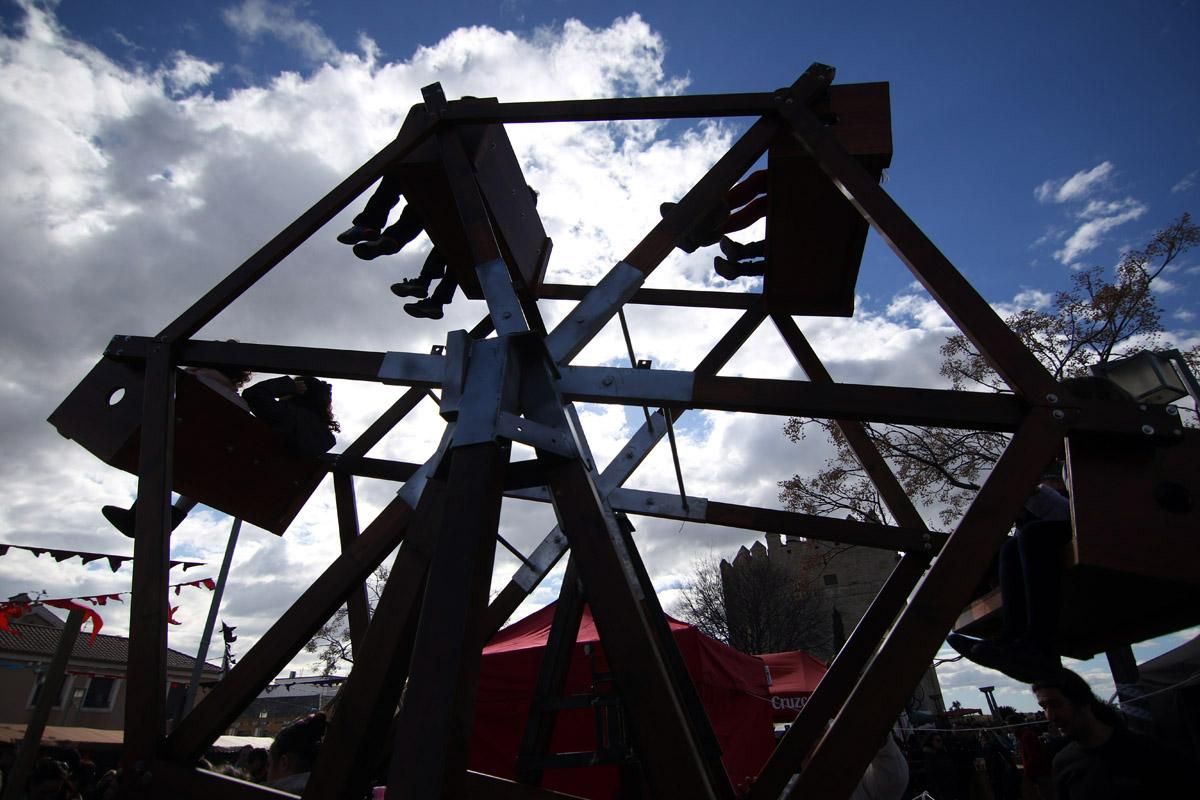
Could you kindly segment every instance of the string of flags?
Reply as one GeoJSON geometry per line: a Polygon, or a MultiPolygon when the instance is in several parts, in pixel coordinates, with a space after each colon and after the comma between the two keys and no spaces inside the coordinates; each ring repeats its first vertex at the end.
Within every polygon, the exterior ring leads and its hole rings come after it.
{"type": "MultiPolygon", "coordinates": [[[[73,558],[80,558],[84,565],[102,559],[107,560],[111,569],[114,573],[124,564],[133,560],[133,556],[128,556],[44,547],[37,547],[0,543],[0,557],[6,555],[10,549],[27,551],[38,557],[44,554],[49,554],[55,561],[60,562],[73,558]]],[[[169,564],[171,568],[182,566],[185,572],[192,567],[203,566],[205,562],[196,562],[177,560],[171,560],[169,564]]]]}
{"type": "MultiPolygon", "coordinates": [[[[69,611],[80,610],[91,625],[91,634],[89,644],[93,643],[104,623],[100,614],[79,601],[90,603],[93,607],[104,606],[110,601],[124,602],[124,597],[133,593],[129,591],[124,592],[64,598],[42,598],[35,600],[14,600],[0,601],[0,630],[20,636],[19,631],[11,627],[12,622],[31,611],[36,605],[45,605],[69,611]]],[[[168,585],[178,597],[183,587],[201,588],[214,591],[217,583],[211,578],[202,578],[197,580],[168,585]]],[[[176,625],[182,624],[174,616],[179,607],[168,605],[168,623],[176,625]]]]}

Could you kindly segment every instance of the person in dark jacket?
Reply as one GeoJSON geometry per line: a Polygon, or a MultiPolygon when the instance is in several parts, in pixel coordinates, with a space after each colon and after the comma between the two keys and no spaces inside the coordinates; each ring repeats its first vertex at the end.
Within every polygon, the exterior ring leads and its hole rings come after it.
{"type": "Polygon", "coordinates": [[[284,436],[289,448],[295,455],[311,457],[327,452],[336,442],[334,433],[341,428],[334,418],[332,410],[332,388],[330,384],[313,377],[292,377],[285,376],[259,382],[244,390],[242,395],[255,415],[284,436]]]}

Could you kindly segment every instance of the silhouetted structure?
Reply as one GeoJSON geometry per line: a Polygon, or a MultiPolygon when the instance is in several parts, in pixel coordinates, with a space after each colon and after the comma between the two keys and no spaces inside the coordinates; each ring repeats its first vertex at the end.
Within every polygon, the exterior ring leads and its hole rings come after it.
{"type": "MultiPolygon", "coordinates": [[[[305,798],[361,796],[372,770],[388,756],[388,798],[550,797],[548,792],[464,770],[482,645],[569,548],[571,555],[538,684],[540,696],[555,696],[586,595],[625,709],[637,761],[622,778],[645,797],[733,798],[710,726],[678,655],[622,511],[875,547],[904,554],[748,795],[773,800],[802,763],[792,796],[835,798],[848,796],[987,568],[1041,468],[1067,442],[1073,482],[1109,476],[1132,486],[1118,495],[1077,485],[1072,495],[1102,527],[1078,526],[1075,542],[1121,542],[1107,551],[1137,549],[1139,568],[1162,564],[1158,584],[1196,582],[1197,507],[1167,512],[1137,486],[1161,481],[1164,467],[1196,497],[1198,438],[1162,407],[1077,398],[1053,378],[878,184],[891,153],[887,84],[831,86],[834,69],[815,64],[791,86],[769,93],[502,104],[493,100],[446,101],[438,86],[429,86],[393,141],[154,337],[116,337],[96,370],[53,416],[58,429],[106,459],[131,446],[135,458],[112,463],[139,472],[128,704],[125,796],[252,798],[266,793],[193,768],[197,758],[348,597],[358,654],[305,790],[305,798]],[[203,479],[242,460],[279,455],[267,439],[197,465],[177,418],[177,365],[240,366],[258,371],[387,382],[413,387],[341,454],[297,466],[332,472],[344,551],[168,737],[165,722],[165,601],[170,489],[190,475],[190,495],[236,514],[255,509],[256,474],[225,499],[203,479]],[[484,297],[490,316],[471,332],[452,331],[441,354],[359,352],[194,340],[196,334],[304,240],[348,206],[386,171],[395,173],[468,297],[484,297]],[[550,247],[503,128],[504,123],[739,116],[757,119],[690,192],[594,287],[543,284],[550,247]],[[623,481],[689,408],[838,419],[899,524],[892,527],[622,488],[623,481]],[[1009,384],[1011,395],[834,384],[791,315],[849,313],[867,219],[1009,384]],[[957,528],[949,536],[931,532],[859,426],[871,420],[1013,432],[1012,442],[957,528]],[[689,229],[766,153],[771,177],[765,292],[751,295],[641,288],[689,229]],[[691,372],[573,365],[572,360],[627,303],[741,309],[740,318],[691,372]],[[559,522],[489,606],[488,597],[501,500],[507,496],[553,503],[559,522]],[[369,450],[421,400],[429,387],[439,387],[447,431],[437,451],[420,466],[366,458],[369,450]],[[571,401],[661,406],[606,469],[596,468],[571,401]],[[768,315],[810,379],[806,382],[724,377],[717,374],[768,315]],[[354,475],[405,481],[398,496],[359,533],[352,481],[354,475]],[[364,579],[398,545],[399,554],[369,628],[358,602],[364,579]],[[540,318],[538,298],[578,299],[575,309],[551,331],[540,318]],[[537,458],[509,464],[512,441],[532,446],[537,458]]],[[[553,711],[530,717],[521,758],[534,764],[553,725],[553,711]]],[[[280,531],[312,488],[301,481],[265,514],[280,531]]],[[[1130,612],[1159,623],[1151,595],[1126,599],[1130,612]]],[[[1122,564],[1110,564],[1109,594],[1121,594],[1122,564]]]]}

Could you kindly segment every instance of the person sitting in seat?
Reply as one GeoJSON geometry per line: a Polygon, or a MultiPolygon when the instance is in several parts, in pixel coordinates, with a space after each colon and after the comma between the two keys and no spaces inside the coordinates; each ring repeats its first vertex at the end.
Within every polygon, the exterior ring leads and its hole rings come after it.
{"type": "Polygon", "coordinates": [[[342,244],[352,245],[355,256],[364,260],[371,260],[383,255],[392,255],[398,253],[422,232],[424,225],[414,207],[410,205],[405,206],[396,222],[389,226],[386,225],[389,213],[402,196],[401,180],[390,174],[385,174],[376,190],[369,199],[363,211],[354,217],[351,227],[335,237],[342,244]]]}
{"type": "Polygon", "coordinates": [[[291,722],[278,733],[268,751],[268,765],[266,786],[286,792],[299,793],[304,790],[317,757],[327,729],[327,720],[324,713],[317,712],[291,722]]]}
{"type": "Polygon", "coordinates": [[[328,451],[336,443],[335,432],[340,431],[340,426],[334,418],[332,408],[332,385],[313,377],[306,376],[293,378],[284,376],[259,382],[244,391],[243,396],[256,416],[283,435],[291,452],[300,457],[315,457],[328,451]]]}
{"type": "MultiPolygon", "coordinates": [[[[285,376],[259,382],[248,388],[237,398],[239,405],[283,435],[291,454],[301,457],[315,457],[328,451],[337,442],[334,433],[341,430],[332,413],[332,388],[330,384],[313,377],[294,378],[285,376]]],[[[106,519],[123,534],[131,538],[135,535],[135,506],[127,509],[104,505],[102,512],[106,519]]],[[[176,528],[198,502],[194,499],[181,496],[172,507],[172,531],[176,528]]],[[[219,370],[207,370],[214,373],[219,370]]]]}
{"type": "Polygon", "coordinates": [[[1021,682],[1027,683],[1062,666],[1056,648],[1059,618],[1062,546],[1071,540],[1070,506],[1062,473],[1062,462],[1056,460],[1045,471],[1038,486],[1027,500],[1016,524],[1016,532],[1002,546],[998,560],[1003,620],[1002,634],[995,640],[983,640],[957,633],[948,634],[947,642],[951,647],[973,662],[999,671],[1021,682]]]}
{"type": "MultiPolygon", "coordinates": [[[[443,318],[443,306],[452,302],[459,284],[453,274],[448,273],[446,260],[435,246],[428,255],[417,277],[392,284],[391,291],[399,297],[413,297],[424,298],[414,302],[405,304],[404,309],[410,316],[421,318],[438,319],[443,318]],[[439,280],[438,286],[429,295],[429,287],[434,280],[439,280]]],[[[532,186],[527,186],[536,208],[539,193],[532,186]]]]}
{"type": "MultiPolygon", "coordinates": [[[[725,196],[698,222],[680,239],[679,248],[689,253],[700,247],[712,245],[723,239],[723,234],[734,232],[748,227],[756,221],[765,217],[768,209],[768,173],[765,169],[756,171],[729,189],[725,196]]],[[[665,202],[660,205],[660,214],[664,217],[678,205],[673,202],[665,202]]]]}

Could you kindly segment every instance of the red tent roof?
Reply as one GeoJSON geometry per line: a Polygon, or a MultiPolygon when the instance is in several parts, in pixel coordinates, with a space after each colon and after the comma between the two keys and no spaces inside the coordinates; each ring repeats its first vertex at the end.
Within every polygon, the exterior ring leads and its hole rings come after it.
{"type": "MultiPolygon", "coordinates": [[[[735,786],[758,772],[774,747],[766,672],[762,660],[736,651],[706,636],[687,623],[666,618],[722,748],[725,766],[735,786]]],[[[532,698],[534,685],[554,614],[554,603],[498,632],[483,651],[470,763],[471,769],[503,777],[513,777],[516,756],[532,698]]],[[[620,786],[614,766],[547,770],[543,786],[590,798],[611,798],[620,786]]],[[[595,644],[595,671],[606,673],[609,669],[590,610],[585,607],[565,691],[570,694],[587,694],[592,684],[592,661],[583,651],[585,644],[595,644]]],[[[591,708],[561,710],[551,745],[552,752],[588,751],[595,748],[595,722],[591,708]]]]}
{"type": "Polygon", "coordinates": [[[795,718],[827,670],[827,665],[803,651],[763,654],[759,656],[765,663],[769,671],[770,681],[769,690],[775,721],[790,722],[795,718]]]}

